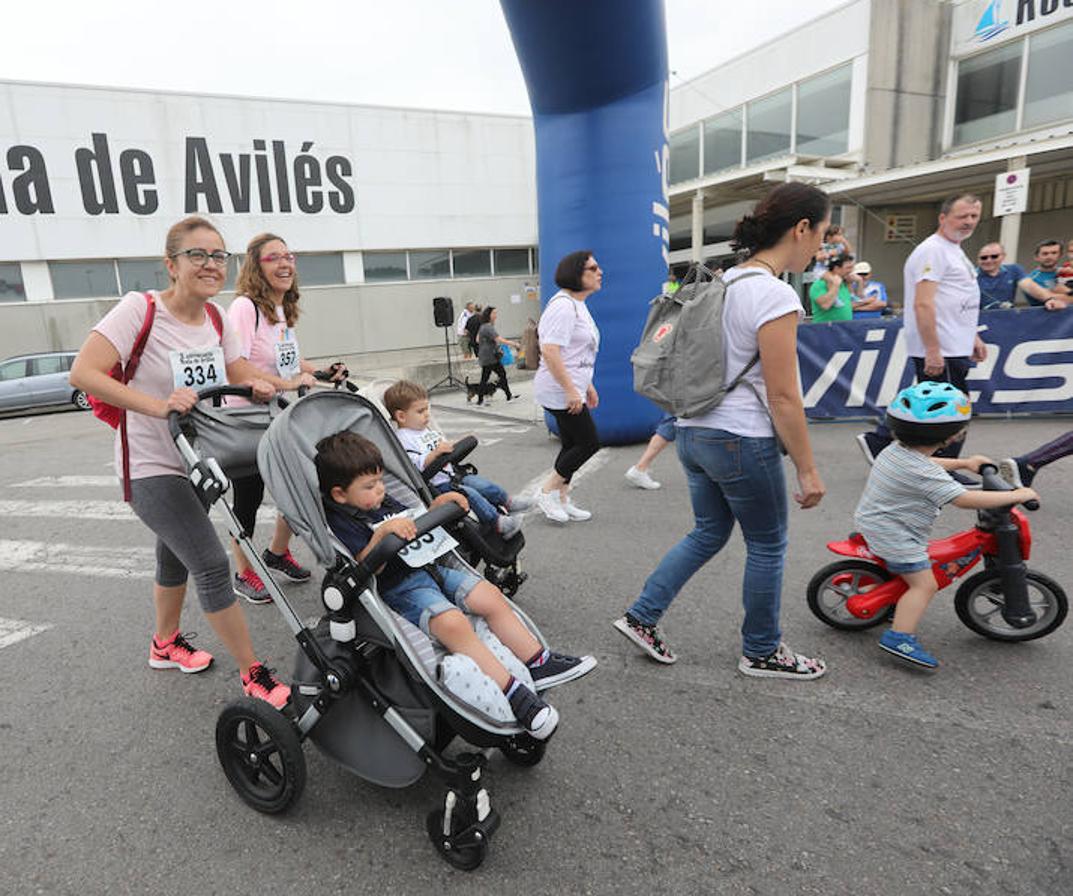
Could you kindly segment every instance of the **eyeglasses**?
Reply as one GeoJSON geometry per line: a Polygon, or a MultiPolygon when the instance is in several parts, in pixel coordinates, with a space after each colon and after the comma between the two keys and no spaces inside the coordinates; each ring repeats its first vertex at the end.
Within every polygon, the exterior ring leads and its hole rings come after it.
{"type": "Polygon", "coordinates": [[[594,272],[601,270],[599,265],[586,265],[583,267],[583,271],[594,272]]]}
{"type": "Polygon", "coordinates": [[[195,267],[202,268],[206,266],[210,260],[216,265],[220,267],[224,267],[232,256],[232,253],[222,250],[218,250],[211,252],[197,248],[193,248],[173,253],[170,257],[174,259],[179,256],[186,256],[195,267]]]}
{"type": "Polygon", "coordinates": [[[988,260],[995,260],[1000,258],[1002,256],[999,254],[988,254],[986,255],[982,254],[978,256],[979,261],[988,260]]]}
{"type": "Polygon", "coordinates": [[[287,252],[289,253],[272,253],[261,257],[259,261],[266,263],[276,263],[282,261],[290,263],[294,263],[296,258],[295,254],[287,252]]]}

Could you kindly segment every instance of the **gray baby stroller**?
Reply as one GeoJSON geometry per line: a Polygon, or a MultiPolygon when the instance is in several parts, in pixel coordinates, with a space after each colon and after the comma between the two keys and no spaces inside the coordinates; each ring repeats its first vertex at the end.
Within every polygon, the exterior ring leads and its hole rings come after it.
{"type": "MultiPolygon", "coordinates": [[[[456,503],[440,506],[415,517],[418,539],[408,545],[394,535],[384,538],[363,562],[356,562],[328,530],[313,461],[319,439],[346,429],[371,439],[383,454],[387,492],[409,508],[424,509],[432,497],[389,425],[371,402],[349,391],[318,391],[297,401],[276,416],[261,439],[256,459],[262,476],[287,524],[307,543],[326,572],[320,590],[326,613],[314,628],[306,627],[270,574],[224,497],[230,484],[220,464],[211,457],[202,458],[183,429],[198,429],[198,416],[170,417],[171,432],[190,469],[190,480],[207,505],[218,502],[232,535],[264,582],[298,642],[291,701],[284,714],[259,699],[241,698],[226,706],[218,718],[216,733],[217,756],[231,785],[249,806],[266,813],[282,812],[301,794],[307,772],[301,743],[307,738],[346,769],[378,785],[399,788],[414,784],[429,768],[446,782],[445,800],[427,817],[427,832],[438,853],[454,866],[468,871],[480,865],[499,822],[484,781],[485,754],[467,751],[448,758],[442,752],[456,736],[476,748],[497,748],[513,763],[531,767],[542,760],[548,742],[535,739],[495,702],[460,698],[470,687],[450,686],[449,661],[469,659],[447,655],[419,629],[391,611],[378,597],[373,573],[392,555],[411,549],[443,528],[449,532],[465,514],[456,503]]],[[[528,677],[528,670],[486,631],[484,641],[515,676],[528,677]]],[[[538,628],[515,606],[518,617],[546,648],[538,628]]],[[[456,551],[437,558],[437,563],[465,564],[456,551]]],[[[201,394],[250,394],[238,387],[224,387],[201,394]]]]}

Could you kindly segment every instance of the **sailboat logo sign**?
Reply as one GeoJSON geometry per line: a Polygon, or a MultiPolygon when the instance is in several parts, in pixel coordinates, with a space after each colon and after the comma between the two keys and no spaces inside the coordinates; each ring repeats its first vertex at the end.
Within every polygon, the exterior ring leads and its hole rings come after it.
{"type": "Polygon", "coordinates": [[[975,37],[980,42],[985,42],[1000,34],[1009,28],[1009,20],[1001,18],[1001,10],[1002,0],[991,0],[984,11],[975,29],[975,37]]]}

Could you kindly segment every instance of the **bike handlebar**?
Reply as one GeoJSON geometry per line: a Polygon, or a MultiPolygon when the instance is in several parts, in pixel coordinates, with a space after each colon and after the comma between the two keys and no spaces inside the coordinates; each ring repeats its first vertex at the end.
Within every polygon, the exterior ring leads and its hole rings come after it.
{"type": "MultiPolygon", "coordinates": [[[[982,464],[979,471],[983,484],[984,489],[990,491],[1011,491],[1015,488],[999,475],[997,466],[993,464],[982,464]]],[[[1032,499],[1022,503],[1026,510],[1033,511],[1038,510],[1040,506],[1038,500],[1032,499]]]]}

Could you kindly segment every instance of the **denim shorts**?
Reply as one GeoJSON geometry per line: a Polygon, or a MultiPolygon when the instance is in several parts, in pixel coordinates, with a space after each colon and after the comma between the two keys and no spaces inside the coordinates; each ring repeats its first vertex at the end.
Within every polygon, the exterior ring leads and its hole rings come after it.
{"type": "Polygon", "coordinates": [[[669,442],[674,442],[676,437],[676,416],[669,414],[665,414],[658,422],[655,429],[655,433],[664,439],[669,442]]]}
{"type": "Polygon", "coordinates": [[[392,609],[426,633],[430,634],[428,626],[430,618],[452,609],[465,609],[465,599],[473,588],[482,581],[481,577],[469,571],[436,565],[435,569],[443,581],[443,589],[426,569],[414,570],[399,583],[384,591],[381,596],[392,609]]]}
{"type": "Polygon", "coordinates": [[[922,559],[910,560],[898,562],[885,560],[886,566],[889,571],[895,575],[899,575],[918,572],[926,570],[930,568],[932,563],[926,557],[922,559]]]}

